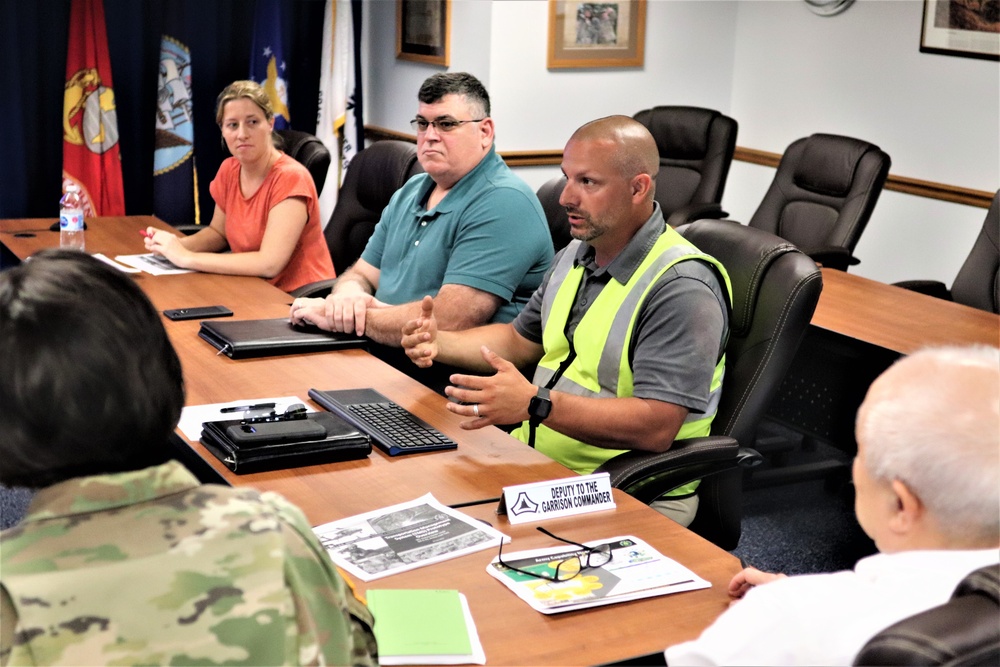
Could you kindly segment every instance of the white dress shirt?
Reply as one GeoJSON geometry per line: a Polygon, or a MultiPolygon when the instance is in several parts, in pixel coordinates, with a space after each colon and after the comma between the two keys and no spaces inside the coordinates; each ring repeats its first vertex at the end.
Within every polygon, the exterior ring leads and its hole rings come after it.
{"type": "Polygon", "coordinates": [[[695,640],[666,648],[666,663],[671,667],[686,665],[850,665],[864,644],[878,632],[897,621],[946,602],[964,577],[978,568],[1000,562],[1000,549],[963,551],[913,551],[890,554],[877,554],[860,560],[853,571],[788,577],[751,589],[744,598],[725,612],[695,640]]]}

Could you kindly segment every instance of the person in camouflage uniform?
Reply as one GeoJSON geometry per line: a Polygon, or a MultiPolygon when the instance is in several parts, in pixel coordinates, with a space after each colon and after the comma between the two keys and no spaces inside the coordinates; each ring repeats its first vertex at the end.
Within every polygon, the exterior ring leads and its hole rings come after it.
{"type": "Polygon", "coordinates": [[[184,466],[170,459],[169,438],[184,404],[180,365],[156,311],[131,278],[80,252],[44,251],[20,267],[0,273],[0,449],[2,484],[39,488],[22,523],[0,534],[0,664],[223,664],[270,665],[377,664],[372,617],[327,556],[300,510],[276,494],[200,483],[184,466]]]}

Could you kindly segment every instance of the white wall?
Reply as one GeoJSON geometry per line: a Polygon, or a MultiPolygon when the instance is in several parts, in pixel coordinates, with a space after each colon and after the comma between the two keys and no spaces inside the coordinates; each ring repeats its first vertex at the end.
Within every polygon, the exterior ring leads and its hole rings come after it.
{"type": "MultiPolygon", "coordinates": [[[[738,145],[780,153],[792,140],[818,131],[845,134],[875,142],[891,155],[893,174],[990,191],[1000,188],[1000,69],[996,62],[918,53],[923,0],[859,0],[843,14],[827,18],[814,16],[800,0],[650,0],[648,4],[645,65],[641,68],[569,70],[547,70],[548,3],[543,0],[453,0],[450,70],[474,72],[490,90],[497,127],[497,146],[500,151],[561,149],[572,130],[588,120],[613,113],[631,114],[657,104],[687,104],[716,108],[736,118],[740,125],[738,145]]],[[[851,271],[887,282],[911,278],[936,278],[950,284],[982,224],[985,210],[885,191],[856,251],[863,263],[851,271]]],[[[395,59],[395,2],[378,0],[364,4],[368,77],[365,82],[366,123],[406,132],[416,106],[415,93],[424,78],[443,68],[395,59]]],[[[723,203],[734,219],[748,220],[771,180],[773,169],[734,161],[723,203]]],[[[534,188],[558,172],[558,167],[530,167],[516,170],[534,188]]]]}
{"type": "Polygon", "coordinates": [[[652,2],[648,4],[644,68],[547,69],[548,3],[535,0],[493,2],[490,92],[495,101],[499,150],[561,149],[573,130],[589,120],[613,114],[631,115],[644,108],[665,104],[683,104],[728,110],[732,83],[733,46],[737,5],[733,2],[652,2]],[[712,36],[712,48],[706,48],[705,38],[712,36]]]}
{"type": "Polygon", "coordinates": [[[457,0],[452,3],[452,25],[449,68],[417,62],[395,59],[396,4],[394,0],[372,0],[363,4],[363,56],[366,66],[363,86],[365,105],[365,123],[412,134],[409,122],[415,116],[418,104],[417,93],[422,82],[430,75],[444,71],[467,71],[479,78],[490,90],[491,36],[491,3],[480,0],[457,0]]]}
{"type": "MultiPolygon", "coordinates": [[[[780,153],[795,139],[818,131],[859,137],[878,145],[892,157],[892,174],[993,192],[1000,187],[1000,69],[996,62],[919,52],[923,0],[860,0],[841,15],[826,18],[813,15],[803,2],[739,2],[731,113],[740,123],[738,145],[780,153]]],[[[950,285],[982,225],[986,210],[884,191],[855,252],[863,263],[851,271],[887,282],[919,277],[939,279],[950,285]]],[[[772,169],[735,162],[729,177],[724,205],[734,219],[748,220],[771,180],[772,169]]]]}

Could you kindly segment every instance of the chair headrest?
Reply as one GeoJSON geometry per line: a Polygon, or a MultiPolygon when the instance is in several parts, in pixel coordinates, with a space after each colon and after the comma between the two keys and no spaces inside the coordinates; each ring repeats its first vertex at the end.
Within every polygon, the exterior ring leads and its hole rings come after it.
{"type": "Polygon", "coordinates": [[[1000,189],[995,194],[993,198],[984,221],[984,232],[994,248],[1000,248],[1000,189]]]}
{"type": "Polygon", "coordinates": [[[661,158],[696,160],[704,158],[708,149],[709,130],[713,120],[720,115],[718,111],[696,107],[676,106],[660,106],[636,113],[634,118],[649,129],[655,140],[661,158]]]}
{"type": "Polygon", "coordinates": [[[301,131],[287,130],[274,130],[280,136],[283,143],[283,150],[288,154],[294,156],[298,151],[301,145],[310,141],[319,141],[316,136],[301,131]]]}
{"type": "Polygon", "coordinates": [[[381,212],[392,196],[409,178],[415,172],[422,171],[416,163],[416,145],[400,141],[379,141],[373,143],[354,157],[348,171],[356,166],[358,174],[363,173],[364,177],[359,180],[356,195],[360,204],[370,210],[381,212]]]}
{"type": "Polygon", "coordinates": [[[541,204],[546,217],[554,248],[556,252],[566,246],[572,239],[569,229],[569,224],[566,209],[558,203],[567,181],[565,176],[560,175],[549,180],[538,189],[536,194],[541,204]]]}
{"type": "Polygon", "coordinates": [[[805,139],[805,146],[794,170],[793,179],[797,186],[817,193],[840,197],[846,195],[850,190],[858,164],[863,156],[870,150],[878,150],[877,146],[864,141],[844,136],[823,134],[815,134],[805,139]]]}
{"type": "Polygon", "coordinates": [[[991,600],[996,604],[1000,604],[1000,565],[994,564],[975,570],[964,578],[957,587],[953,595],[953,599],[967,595],[982,595],[991,600]]]}
{"type": "Polygon", "coordinates": [[[678,227],[676,231],[704,252],[712,256],[723,264],[730,279],[733,293],[733,300],[730,327],[732,337],[746,336],[753,322],[757,295],[771,265],[785,254],[800,252],[795,246],[781,238],[759,229],[746,226],[734,221],[705,219],[678,227]]]}

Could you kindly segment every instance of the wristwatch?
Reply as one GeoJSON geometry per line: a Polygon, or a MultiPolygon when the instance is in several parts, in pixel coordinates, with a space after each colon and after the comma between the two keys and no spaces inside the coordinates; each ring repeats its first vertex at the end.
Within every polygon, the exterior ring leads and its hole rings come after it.
{"type": "Polygon", "coordinates": [[[549,416],[552,408],[552,403],[550,397],[550,390],[544,387],[540,387],[537,392],[536,396],[532,397],[529,403],[528,410],[530,418],[530,422],[535,425],[539,424],[549,416]]]}

